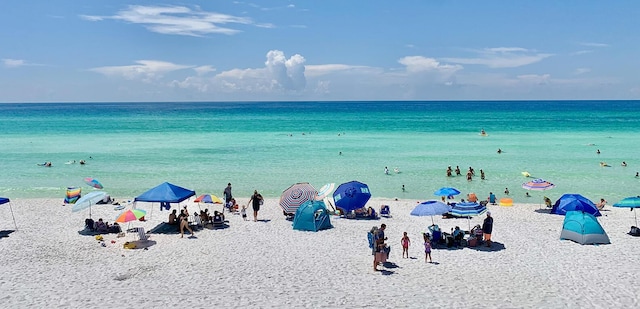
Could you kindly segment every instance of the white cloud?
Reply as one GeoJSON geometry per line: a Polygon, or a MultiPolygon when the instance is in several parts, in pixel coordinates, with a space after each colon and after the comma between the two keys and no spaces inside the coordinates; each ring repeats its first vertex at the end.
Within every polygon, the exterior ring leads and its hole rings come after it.
{"type": "Polygon", "coordinates": [[[278,93],[304,90],[306,86],[305,67],[306,58],[296,54],[287,59],[283,52],[278,50],[270,50],[266,56],[265,67],[261,68],[234,69],[221,72],[212,78],[208,79],[189,77],[181,81],[174,81],[170,83],[171,86],[185,88],[194,88],[202,91],[217,90],[230,92],[267,93],[278,93]]]}
{"type": "Polygon", "coordinates": [[[101,21],[107,19],[119,20],[134,24],[141,24],[150,31],[163,34],[194,36],[201,36],[214,33],[230,35],[240,32],[240,30],[221,26],[231,24],[254,25],[267,28],[274,27],[270,24],[263,24],[257,25],[249,18],[230,15],[213,12],[202,11],[199,8],[193,9],[183,6],[149,6],[131,5],[112,16],[102,16],[80,15],[80,18],[90,21],[101,21]]]}
{"type": "Polygon", "coordinates": [[[200,75],[204,75],[217,70],[213,67],[209,65],[203,65],[205,66],[200,66],[193,68],[199,76],[200,75]]]}
{"type": "Polygon", "coordinates": [[[493,68],[511,68],[523,66],[538,62],[548,57],[552,56],[552,54],[540,53],[520,47],[499,47],[495,48],[486,48],[475,52],[479,55],[477,57],[467,58],[449,57],[451,58],[441,58],[445,61],[459,64],[484,65],[493,68]]]}
{"type": "Polygon", "coordinates": [[[578,50],[580,51],[573,52],[569,55],[582,55],[590,53],[594,53],[593,52],[592,50],[578,50]]]}
{"type": "Polygon", "coordinates": [[[379,70],[374,68],[366,66],[362,66],[339,64],[326,64],[322,65],[305,65],[305,75],[309,77],[315,77],[325,75],[327,75],[338,72],[353,72],[358,71],[362,72],[374,70],[379,70]]]}
{"type": "Polygon", "coordinates": [[[412,73],[435,71],[445,73],[452,73],[459,70],[463,68],[461,65],[456,65],[442,64],[434,58],[429,58],[421,56],[408,56],[402,58],[398,60],[399,63],[405,66],[407,72],[412,73]]]}
{"type": "Polygon", "coordinates": [[[2,59],[2,62],[5,67],[10,68],[14,68],[22,66],[27,65],[26,61],[25,60],[15,59],[10,59],[4,58],[6,59],[2,59]]]}
{"type": "Polygon", "coordinates": [[[582,43],[578,43],[583,46],[594,47],[608,47],[611,45],[603,43],[587,42],[580,42],[582,43]]]}
{"type": "Polygon", "coordinates": [[[194,67],[187,65],[180,65],[162,61],[150,60],[138,60],[136,65],[118,66],[108,66],[93,68],[88,70],[108,76],[122,77],[131,80],[137,80],[139,79],[148,82],[159,79],[166,73],[174,71],[194,67]]]}

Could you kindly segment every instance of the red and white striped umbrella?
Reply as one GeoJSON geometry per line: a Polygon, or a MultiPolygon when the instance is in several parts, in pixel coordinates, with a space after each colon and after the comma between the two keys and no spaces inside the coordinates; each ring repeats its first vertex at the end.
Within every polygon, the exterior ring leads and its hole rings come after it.
{"type": "Polygon", "coordinates": [[[528,190],[541,191],[547,190],[555,187],[555,185],[554,184],[544,180],[544,179],[539,178],[522,184],[523,188],[528,190]]]}
{"type": "Polygon", "coordinates": [[[284,190],[281,196],[279,204],[285,213],[290,214],[294,214],[297,210],[304,202],[309,201],[314,201],[318,193],[316,189],[310,184],[305,182],[306,183],[297,183],[284,190]]]}

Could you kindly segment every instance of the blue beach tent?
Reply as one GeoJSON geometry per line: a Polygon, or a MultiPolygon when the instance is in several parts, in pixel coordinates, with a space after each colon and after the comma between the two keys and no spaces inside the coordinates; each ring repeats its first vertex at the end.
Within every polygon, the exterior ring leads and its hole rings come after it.
{"type": "Polygon", "coordinates": [[[555,214],[561,215],[565,215],[569,211],[583,211],[587,213],[591,214],[597,217],[602,215],[601,214],[594,203],[585,197],[579,194],[564,194],[559,198],[553,206],[550,213],[555,214]]]}
{"type": "Polygon", "coordinates": [[[0,205],[7,204],[8,204],[11,212],[14,224],[14,225],[17,231],[17,225],[15,219],[15,218],[9,198],[0,197],[0,205]]]}
{"type": "Polygon", "coordinates": [[[563,224],[563,228],[561,232],[560,239],[565,239],[572,240],[581,244],[609,244],[610,242],[608,236],[594,215],[581,211],[569,211],[566,212],[563,224]]]}
{"type": "Polygon", "coordinates": [[[161,210],[164,208],[168,210],[170,207],[170,203],[179,203],[195,195],[195,191],[180,187],[170,183],[165,182],[149,190],[135,198],[133,202],[157,202],[161,203],[161,210]]]}
{"type": "Polygon", "coordinates": [[[293,230],[311,231],[315,232],[324,229],[328,229],[333,227],[330,222],[330,216],[323,201],[314,201],[310,200],[302,204],[296,211],[293,222],[293,230]]]}

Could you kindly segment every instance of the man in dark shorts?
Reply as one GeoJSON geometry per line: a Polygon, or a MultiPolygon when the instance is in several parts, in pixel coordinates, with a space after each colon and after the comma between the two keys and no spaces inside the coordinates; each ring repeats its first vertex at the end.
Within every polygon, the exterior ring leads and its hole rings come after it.
{"type": "Polygon", "coordinates": [[[232,191],[231,183],[228,183],[227,187],[224,190],[223,196],[224,195],[225,206],[227,206],[230,201],[231,201],[232,197],[231,189],[232,191]]]}

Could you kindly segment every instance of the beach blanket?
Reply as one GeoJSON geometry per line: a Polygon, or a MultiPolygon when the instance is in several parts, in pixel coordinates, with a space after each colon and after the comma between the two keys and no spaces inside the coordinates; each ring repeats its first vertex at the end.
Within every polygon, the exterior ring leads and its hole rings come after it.
{"type": "Polygon", "coordinates": [[[179,229],[178,225],[172,225],[165,223],[167,222],[162,222],[150,230],[149,229],[148,233],[153,234],[179,234],[179,229]]]}

